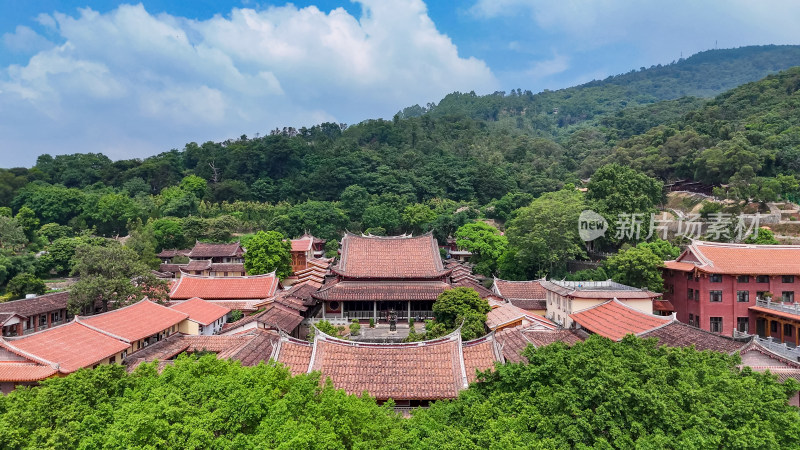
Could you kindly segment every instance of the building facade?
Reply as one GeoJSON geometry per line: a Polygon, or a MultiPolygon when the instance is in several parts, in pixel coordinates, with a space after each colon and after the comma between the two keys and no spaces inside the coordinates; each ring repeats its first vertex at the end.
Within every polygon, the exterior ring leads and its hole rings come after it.
{"type": "Polygon", "coordinates": [[[735,332],[775,337],[797,345],[800,328],[800,315],[794,314],[796,304],[795,295],[800,292],[800,246],[735,244],[695,241],[675,260],[666,262],[663,271],[666,291],[663,296],[674,306],[678,320],[705,330],[730,336],[735,332]]]}
{"type": "Polygon", "coordinates": [[[653,300],[661,297],[661,294],[646,290],[627,286],[610,280],[604,281],[572,281],[542,280],[541,285],[546,292],[546,304],[547,312],[545,317],[565,328],[570,328],[573,324],[572,314],[579,311],[596,306],[613,299],[623,302],[629,307],[648,314],[653,314],[653,300]]]}

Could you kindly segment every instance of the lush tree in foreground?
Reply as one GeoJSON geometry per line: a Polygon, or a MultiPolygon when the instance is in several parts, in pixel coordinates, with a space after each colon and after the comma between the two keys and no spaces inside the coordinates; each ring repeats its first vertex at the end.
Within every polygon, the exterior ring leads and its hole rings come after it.
{"type": "Polygon", "coordinates": [[[265,274],[276,270],[276,275],[282,279],[291,275],[291,244],[282,233],[274,231],[260,231],[248,240],[244,264],[246,272],[250,275],[265,274]]]}
{"type": "Polygon", "coordinates": [[[488,303],[473,289],[465,287],[459,287],[442,292],[433,305],[433,310],[435,321],[428,321],[426,325],[426,332],[424,336],[419,336],[430,339],[448,334],[461,326],[461,335],[464,340],[474,339],[485,334],[485,325],[487,314],[490,310],[488,303]]]}
{"type": "Polygon", "coordinates": [[[399,448],[441,448],[464,449],[504,448],[626,448],[661,449],[754,448],[795,448],[800,440],[800,412],[786,401],[799,388],[794,379],[780,385],[773,375],[738,369],[739,357],[710,351],[698,352],[693,349],[659,347],[654,339],[645,340],[629,336],[618,344],[595,335],[585,342],[570,348],[560,343],[537,349],[529,347],[525,354],[531,364],[505,364],[463,393],[456,401],[435,403],[430,409],[420,410],[395,433],[389,445],[399,448]]]}

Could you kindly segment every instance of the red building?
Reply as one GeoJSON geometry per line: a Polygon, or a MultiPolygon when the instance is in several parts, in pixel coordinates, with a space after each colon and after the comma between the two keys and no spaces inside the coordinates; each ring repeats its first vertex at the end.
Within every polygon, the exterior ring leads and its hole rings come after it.
{"type": "Polygon", "coordinates": [[[675,260],[666,262],[663,270],[666,290],[663,297],[673,304],[679,321],[710,331],[732,336],[735,331],[773,337],[797,345],[800,320],[795,301],[795,293],[800,291],[800,246],[731,244],[725,243],[695,241],[675,260]]]}

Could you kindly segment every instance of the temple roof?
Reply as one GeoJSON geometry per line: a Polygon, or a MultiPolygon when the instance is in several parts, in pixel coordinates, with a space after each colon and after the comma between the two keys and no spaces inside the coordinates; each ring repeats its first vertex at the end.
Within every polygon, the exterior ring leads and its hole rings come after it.
{"type": "Polygon", "coordinates": [[[329,301],[368,301],[372,300],[381,301],[435,301],[441,293],[451,288],[449,284],[439,281],[342,281],[323,288],[312,294],[313,298],[329,301]]]}
{"type": "Polygon", "coordinates": [[[225,257],[234,257],[243,255],[243,250],[239,242],[231,243],[224,243],[220,244],[197,242],[188,255],[191,258],[202,258],[225,257]]]}
{"type": "Polygon", "coordinates": [[[77,322],[130,343],[151,336],[175,325],[188,318],[189,314],[157,304],[145,299],[134,304],[111,311],[91,316],[80,316],[75,318],[77,322]]]}
{"type": "Polygon", "coordinates": [[[689,247],[674,261],[665,261],[665,268],[688,271],[693,268],[708,273],[743,275],[800,275],[800,246],[794,245],[761,245],[724,243],[700,241],[693,241],[689,247]]]}
{"type": "Polygon", "coordinates": [[[254,300],[270,298],[275,294],[280,282],[273,272],[269,274],[240,277],[207,277],[185,274],[177,282],[170,292],[170,298],[175,300],[188,299],[198,297],[207,300],[254,300]]]}
{"type": "Polygon", "coordinates": [[[486,324],[489,329],[492,330],[511,324],[517,321],[523,320],[551,330],[556,329],[557,325],[544,317],[533,314],[510,303],[507,303],[492,309],[487,315],[486,324]]]}
{"type": "Polygon", "coordinates": [[[646,338],[657,338],[660,344],[670,347],[689,347],[693,346],[698,350],[712,350],[721,352],[730,353],[740,349],[745,343],[741,341],[697,328],[675,320],[664,325],[638,334],[639,337],[646,338]]]}
{"type": "Polygon", "coordinates": [[[47,294],[31,298],[16,300],[0,303],[0,313],[16,314],[25,317],[27,317],[48,312],[67,308],[69,292],[59,292],[57,293],[47,294]]]}
{"type": "Polygon", "coordinates": [[[551,344],[555,342],[563,342],[568,345],[572,345],[583,340],[580,332],[566,329],[544,330],[519,326],[512,328],[507,328],[500,331],[496,332],[495,336],[498,343],[502,349],[504,359],[509,362],[527,362],[520,353],[530,344],[537,348],[551,344]]]}
{"type": "Polygon", "coordinates": [[[407,236],[380,237],[374,236],[360,236],[348,233],[342,239],[341,255],[339,263],[331,269],[346,278],[376,279],[414,279],[439,278],[448,274],[449,270],[444,269],[436,240],[430,233],[415,237],[407,236]]]}
{"type": "Polygon", "coordinates": [[[188,314],[190,320],[194,321],[202,325],[207,326],[221,318],[226,316],[231,310],[227,307],[200,299],[196,297],[191,299],[174,305],[171,309],[188,314]]]}
{"type": "Polygon", "coordinates": [[[509,281],[495,278],[493,286],[494,291],[505,298],[510,300],[514,299],[525,300],[542,300],[546,299],[546,290],[541,286],[541,280],[517,281],[509,281]]]}
{"type": "Polygon", "coordinates": [[[314,238],[310,236],[306,237],[295,239],[291,239],[291,252],[306,252],[311,250],[314,242],[314,238]]]}
{"type": "Polygon", "coordinates": [[[94,365],[129,348],[129,344],[99,331],[95,331],[76,320],[67,324],[17,338],[7,340],[9,345],[43,359],[58,364],[59,371],[63,373],[70,373],[81,368],[94,365]]]}
{"type": "Polygon", "coordinates": [[[571,319],[585,329],[615,341],[621,340],[625,335],[642,333],[671,322],[674,318],[648,314],[632,308],[617,300],[613,299],[569,315],[571,319]]]}

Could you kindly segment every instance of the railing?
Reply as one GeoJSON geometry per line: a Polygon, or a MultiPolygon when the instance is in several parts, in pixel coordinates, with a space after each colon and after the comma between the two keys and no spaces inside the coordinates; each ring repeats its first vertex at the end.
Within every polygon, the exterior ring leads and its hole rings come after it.
{"type": "Polygon", "coordinates": [[[734,330],[733,337],[736,338],[741,338],[752,337],[761,345],[769,350],[786,358],[796,361],[800,361],[800,347],[796,347],[792,344],[782,343],[772,337],[764,338],[754,335],[752,335],[734,330]]]}
{"type": "Polygon", "coordinates": [[[800,304],[792,302],[793,303],[785,302],[774,302],[768,299],[756,298],[756,306],[768,308],[774,310],[793,314],[800,315],[800,304]]]}

